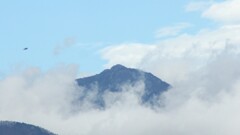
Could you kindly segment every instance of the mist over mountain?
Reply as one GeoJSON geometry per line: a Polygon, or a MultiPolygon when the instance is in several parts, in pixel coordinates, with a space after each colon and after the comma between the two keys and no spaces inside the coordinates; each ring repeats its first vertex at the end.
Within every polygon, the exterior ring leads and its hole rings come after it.
{"type": "Polygon", "coordinates": [[[54,134],[44,129],[37,126],[32,125],[24,123],[8,121],[0,121],[0,135],[57,135],[55,134],[54,134]]]}
{"type": "MultiPolygon", "coordinates": [[[[138,82],[142,82],[144,85],[144,91],[141,96],[141,102],[144,103],[156,104],[157,97],[162,93],[167,90],[170,86],[169,84],[163,81],[157,77],[150,73],[139,70],[138,69],[128,68],[122,65],[118,64],[110,68],[105,70],[100,73],[93,76],[82,78],[77,79],[77,81],[78,85],[85,88],[85,93],[86,93],[94,89],[97,89],[97,98],[95,101],[95,103],[101,106],[105,105],[103,97],[104,93],[109,91],[112,92],[122,92],[123,90],[122,86],[125,84],[132,85],[138,82]]],[[[80,98],[84,98],[84,95],[83,97],[80,98]]]]}

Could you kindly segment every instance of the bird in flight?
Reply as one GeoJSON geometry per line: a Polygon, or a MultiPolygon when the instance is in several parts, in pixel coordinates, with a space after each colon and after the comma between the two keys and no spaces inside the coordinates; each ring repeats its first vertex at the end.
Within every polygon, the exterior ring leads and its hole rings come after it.
{"type": "Polygon", "coordinates": [[[24,50],[28,50],[27,46],[26,48],[22,49],[24,50]]]}

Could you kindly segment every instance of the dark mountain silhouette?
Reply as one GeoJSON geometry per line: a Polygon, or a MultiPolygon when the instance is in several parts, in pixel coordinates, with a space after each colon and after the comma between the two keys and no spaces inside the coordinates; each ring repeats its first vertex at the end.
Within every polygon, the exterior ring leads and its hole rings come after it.
{"type": "Polygon", "coordinates": [[[114,66],[110,69],[107,69],[100,73],[93,76],[77,79],[77,81],[78,85],[86,88],[86,90],[90,90],[94,87],[92,86],[97,86],[98,92],[98,98],[96,101],[96,103],[102,106],[104,106],[104,102],[102,96],[103,95],[105,91],[117,92],[121,92],[122,91],[121,86],[126,83],[131,84],[135,83],[139,81],[143,81],[145,85],[145,89],[144,93],[141,98],[142,99],[142,103],[149,103],[153,104],[157,101],[155,101],[155,97],[159,96],[162,93],[167,90],[170,86],[169,84],[163,81],[157,77],[150,73],[139,70],[138,69],[128,68],[119,64],[114,66]]]}
{"type": "Polygon", "coordinates": [[[8,121],[0,121],[0,135],[57,135],[55,134],[54,134],[44,129],[37,126],[32,125],[24,123],[8,121]]]}

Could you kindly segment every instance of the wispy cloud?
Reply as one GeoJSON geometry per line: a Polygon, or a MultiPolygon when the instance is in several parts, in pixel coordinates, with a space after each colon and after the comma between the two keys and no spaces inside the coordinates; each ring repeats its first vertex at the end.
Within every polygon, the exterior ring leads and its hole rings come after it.
{"type": "Polygon", "coordinates": [[[196,2],[191,2],[188,4],[187,5],[185,9],[185,10],[189,12],[196,11],[203,11],[210,7],[211,5],[212,3],[213,5],[213,1],[194,1],[196,2]]]}
{"type": "Polygon", "coordinates": [[[59,54],[64,50],[70,47],[71,47],[76,44],[76,38],[72,37],[67,37],[69,38],[65,38],[63,42],[58,44],[54,49],[54,54],[57,55],[59,54]]]}
{"type": "Polygon", "coordinates": [[[172,26],[168,26],[160,29],[156,32],[156,37],[159,38],[167,37],[176,36],[181,33],[184,29],[191,27],[192,25],[188,23],[180,23],[172,26]]]}

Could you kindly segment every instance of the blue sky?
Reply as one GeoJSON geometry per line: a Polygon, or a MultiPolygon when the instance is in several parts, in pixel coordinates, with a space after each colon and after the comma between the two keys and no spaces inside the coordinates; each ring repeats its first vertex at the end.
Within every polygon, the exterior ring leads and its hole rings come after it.
{"type": "Polygon", "coordinates": [[[186,6],[192,1],[186,0],[169,0],[165,1],[161,0],[123,0],[119,1],[105,0],[101,1],[97,0],[50,0],[32,1],[28,0],[16,1],[17,0],[0,1],[0,33],[1,37],[0,44],[0,63],[1,61],[0,73],[3,74],[16,69],[34,66],[39,67],[44,70],[62,64],[78,64],[81,71],[94,73],[102,70],[107,62],[101,58],[100,50],[109,46],[125,43],[143,43],[150,44],[162,39],[156,39],[156,32],[160,29],[165,27],[182,23],[190,24],[191,26],[183,32],[189,33],[193,33],[202,28],[212,27],[214,23],[201,17],[199,12],[186,12],[186,6]],[[21,49],[28,46],[29,50],[25,51],[21,49]],[[58,53],[53,53],[56,48],[60,49],[58,53]]]}

